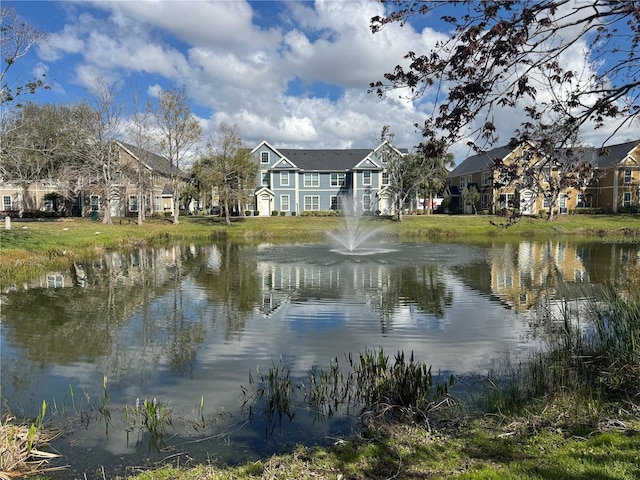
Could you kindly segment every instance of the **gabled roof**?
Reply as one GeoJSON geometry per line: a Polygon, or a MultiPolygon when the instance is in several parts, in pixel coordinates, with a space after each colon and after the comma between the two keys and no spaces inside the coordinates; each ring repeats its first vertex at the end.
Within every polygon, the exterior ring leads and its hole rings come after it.
{"type": "Polygon", "coordinates": [[[120,141],[115,142],[118,144],[134,158],[138,160],[150,170],[154,172],[162,174],[170,178],[172,172],[182,174],[178,169],[171,167],[171,162],[166,158],[149,151],[134,146],[120,141]]]}
{"type": "Polygon", "coordinates": [[[481,153],[468,157],[449,173],[449,177],[454,177],[489,170],[496,159],[503,159],[511,153],[514,150],[508,146],[501,146],[486,152],[481,153]]]}
{"type": "Polygon", "coordinates": [[[349,170],[353,168],[374,150],[368,149],[303,149],[277,149],[276,151],[299,168],[308,171],[332,171],[349,170]]]}
{"type": "MultiPolygon", "coordinates": [[[[635,140],[602,148],[598,147],[585,147],[583,155],[596,169],[604,169],[616,166],[629,155],[635,147],[640,148],[640,140],[635,140]]],[[[483,153],[474,155],[467,158],[450,173],[448,177],[457,177],[463,175],[489,170],[492,164],[495,159],[503,159],[515,150],[507,146],[503,146],[483,153]]]]}
{"type": "Polygon", "coordinates": [[[640,148],[640,140],[634,140],[636,141],[627,142],[602,148],[596,147],[589,148],[585,154],[587,156],[587,160],[596,168],[601,169],[611,168],[616,166],[630,154],[632,150],[636,147],[640,148]]]}

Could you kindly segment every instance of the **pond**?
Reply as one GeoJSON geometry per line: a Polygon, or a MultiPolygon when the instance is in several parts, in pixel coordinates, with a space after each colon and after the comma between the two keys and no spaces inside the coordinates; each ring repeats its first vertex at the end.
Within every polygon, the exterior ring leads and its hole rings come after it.
{"type": "Polygon", "coordinates": [[[357,413],[346,411],[327,419],[300,405],[293,418],[273,418],[254,408],[248,414],[246,402],[254,381],[274,368],[286,368],[298,389],[313,368],[325,368],[333,362],[344,363],[345,355],[379,348],[392,357],[397,351],[413,352],[417,360],[432,366],[433,373],[464,375],[486,372],[494,361],[507,353],[514,355],[538,344],[546,329],[536,309],[553,301],[584,296],[593,286],[616,278],[627,265],[638,264],[640,251],[635,244],[575,243],[566,240],[505,242],[495,240],[490,243],[391,243],[366,255],[349,254],[324,243],[288,244],[222,243],[182,245],[123,253],[113,252],[91,263],[76,263],[65,272],[53,272],[26,285],[14,285],[2,292],[1,343],[2,415],[35,416],[45,399],[48,419],[62,431],[51,446],[63,456],[61,462],[72,466],[58,478],[95,477],[102,475],[124,474],[126,465],[147,465],[163,461],[183,464],[212,461],[230,465],[286,450],[298,443],[330,443],[358,428],[357,413]],[[135,403],[152,405],[155,398],[162,431],[141,427],[135,403]]]}

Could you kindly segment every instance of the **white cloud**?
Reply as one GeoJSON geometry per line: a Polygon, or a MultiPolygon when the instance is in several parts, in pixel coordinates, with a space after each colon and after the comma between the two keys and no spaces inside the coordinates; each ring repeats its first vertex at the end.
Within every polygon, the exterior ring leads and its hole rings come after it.
{"type": "MultiPolygon", "coordinates": [[[[406,65],[405,54],[409,51],[424,53],[447,36],[428,27],[417,31],[409,24],[402,27],[392,23],[375,35],[370,32],[369,22],[372,16],[384,14],[384,6],[374,1],[261,2],[250,4],[244,1],[99,1],[60,4],[69,15],[65,25],[52,32],[51,41],[37,50],[43,67],[76,75],[73,81],[88,88],[99,78],[120,85],[136,81],[140,90],[156,96],[159,89],[185,85],[208,135],[214,135],[221,120],[236,125],[250,146],[264,139],[279,147],[371,147],[384,125],[390,126],[398,146],[411,148],[422,140],[416,129],[432,111],[430,92],[418,100],[412,99],[409,90],[390,91],[381,99],[367,92],[370,83],[380,80],[398,64],[406,65]]],[[[524,118],[519,110],[494,112],[502,143],[508,142],[513,130],[524,118]]],[[[576,45],[567,52],[565,62],[577,68],[592,68],[584,59],[585,45],[576,45]]],[[[471,153],[463,142],[453,148],[458,161],[471,153]]],[[[593,143],[606,135],[605,130],[584,134],[593,143]]],[[[58,73],[59,93],[65,88],[58,73]]],[[[631,136],[633,127],[625,129],[631,136]]]]}

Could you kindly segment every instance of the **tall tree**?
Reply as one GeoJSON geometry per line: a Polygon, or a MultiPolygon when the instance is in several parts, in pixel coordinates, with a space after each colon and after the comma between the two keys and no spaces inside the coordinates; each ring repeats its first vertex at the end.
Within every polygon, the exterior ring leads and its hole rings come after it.
{"type": "MultiPolygon", "coordinates": [[[[138,225],[142,225],[145,219],[145,212],[147,211],[146,198],[146,193],[150,191],[153,185],[152,179],[148,174],[146,167],[151,156],[152,141],[151,126],[151,118],[148,112],[148,106],[143,106],[139,96],[133,88],[132,98],[131,102],[132,114],[127,130],[127,137],[132,145],[136,147],[138,156],[136,164],[129,167],[129,178],[137,187],[138,206],[137,219],[138,225]]],[[[153,205],[153,198],[150,198],[151,205],[153,205]]]]}
{"type": "Polygon", "coordinates": [[[495,159],[493,167],[499,174],[495,187],[510,186],[521,192],[521,202],[527,202],[534,203],[539,197],[544,197],[548,206],[547,220],[553,220],[559,199],[563,195],[584,191],[591,181],[595,172],[594,166],[585,155],[585,149],[581,147],[576,131],[566,131],[566,125],[555,125],[541,126],[536,137],[524,145],[521,155],[511,157],[508,162],[501,159],[495,159]],[[522,196],[523,190],[529,193],[528,199],[522,196]],[[563,142],[568,143],[568,147],[559,147],[563,142]]]}
{"type": "Polygon", "coordinates": [[[53,169],[55,155],[63,148],[59,127],[62,120],[59,109],[54,105],[40,105],[29,103],[23,107],[12,111],[2,116],[0,123],[0,135],[3,139],[0,151],[0,175],[5,181],[9,181],[21,188],[22,208],[26,210],[36,208],[29,194],[30,187],[36,182],[44,180],[53,169]]]}
{"type": "MultiPolygon", "coordinates": [[[[88,141],[85,157],[85,162],[82,169],[93,182],[92,191],[99,195],[104,224],[112,224],[111,218],[114,202],[122,201],[121,194],[118,188],[122,181],[122,175],[119,152],[115,140],[121,137],[123,126],[123,105],[119,100],[115,88],[102,81],[96,81],[92,100],[94,113],[89,124],[88,141]]],[[[115,207],[121,207],[118,203],[115,207]]]]}
{"type": "Polygon", "coordinates": [[[432,146],[422,147],[419,151],[407,154],[402,154],[392,146],[393,134],[388,126],[383,126],[380,137],[382,145],[382,150],[379,154],[385,167],[388,178],[388,189],[391,195],[397,220],[402,222],[402,214],[404,206],[410,198],[416,198],[421,188],[430,182],[435,183],[436,179],[440,179],[444,173],[440,170],[441,166],[446,170],[447,163],[451,157],[432,146]]]}
{"type": "Polygon", "coordinates": [[[433,213],[433,201],[435,194],[443,190],[446,184],[446,180],[450,169],[454,167],[455,163],[455,158],[453,154],[449,153],[441,153],[441,149],[437,146],[435,148],[422,146],[418,150],[426,157],[422,171],[422,183],[421,188],[424,194],[423,207],[427,213],[433,213]]]}
{"type": "Polygon", "coordinates": [[[252,186],[258,173],[258,165],[251,158],[250,151],[241,139],[237,126],[231,126],[223,122],[219,127],[217,137],[207,141],[206,154],[194,166],[194,174],[204,188],[212,187],[217,190],[220,200],[226,224],[230,226],[230,214],[231,206],[240,207],[250,199],[252,186]]]}
{"type": "Polygon", "coordinates": [[[34,93],[36,89],[46,86],[42,78],[29,80],[23,85],[13,85],[9,83],[7,75],[10,69],[17,61],[23,57],[35,46],[39,43],[45,41],[48,35],[25,23],[17,16],[15,9],[2,7],[0,11],[0,49],[3,65],[0,69],[0,106],[15,100],[19,96],[25,93],[34,93]]]}
{"type": "Polygon", "coordinates": [[[182,87],[181,89],[173,89],[162,91],[159,97],[157,108],[153,111],[157,136],[156,141],[160,153],[170,161],[171,171],[171,179],[173,194],[173,218],[174,224],[179,224],[180,196],[180,188],[183,175],[181,171],[187,161],[193,154],[194,150],[201,138],[202,130],[198,121],[192,113],[189,104],[186,93],[186,89],[182,87]]]}
{"type": "Polygon", "coordinates": [[[411,0],[381,0],[390,7],[385,14],[371,19],[371,30],[376,33],[390,23],[406,24],[413,16],[433,16],[441,12],[441,20],[451,25],[452,34],[448,40],[439,42],[428,52],[408,52],[405,57],[407,64],[399,65],[382,80],[371,84],[371,89],[381,95],[390,89],[407,88],[417,97],[433,94],[434,111],[421,127],[424,136],[430,139],[443,138],[449,145],[470,134],[469,129],[475,124],[475,143],[496,141],[496,127],[493,120],[497,108],[510,107],[522,109],[529,118],[513,133],[519,144],[528,139],[541,121],[547,125],[562,123],[568,136],[589,121],[600,127],[615,117],[627,122],[636,121],[640,115],[640,6],[637,1],[509,0],[489,0],[480,2],[468,0],[429,1],[411,0]],[[597,69],[586,73],[575,68],[576,62],[564,62],[562,56],[573,46],[580,46],[582,41],[587,45],[592,59],[607,59],[597,69]],[[540,80],[547,82],[550,89],[541,87],[540,80]]]}
{"type": "Polygon", "coordinates": [[[70,178],[62,172],[76,171],[76,167],[66,168],[71,165],[80,164],[79,160],[86,137],[82,132],[87,124],[83,105],[47,104],[28,103],[4,114],[0,120],[0,135],[2,142],[0,149],[0,176],[6,180],[20,186],[22,190],[23,208],[27,209],[36,207],[28,193],[34,182],[51,181],[64,181],[70,178]],[[78,117],[83,118],[78,122],[78,117]]]}

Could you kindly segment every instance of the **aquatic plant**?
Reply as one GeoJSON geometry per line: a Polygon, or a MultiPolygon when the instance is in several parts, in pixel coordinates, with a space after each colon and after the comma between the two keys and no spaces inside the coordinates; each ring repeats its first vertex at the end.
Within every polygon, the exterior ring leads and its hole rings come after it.
{"type": "Polygon", "coordinates": [[[45,430],[45,419],[48,408],[47,402],[43,400],[37,416],[30,422],[23,424],[16,424],[14,417],[7,417],[0,425],[0,478],[5,479],[26,475],[32,475],[44,471],[62,470],[66,467],[48,467],[48,461],[59,457],[59,455],[42,450],[55,435],[45,430]]]}
{"type": "Polygon", "coordinates": [[[640,389],[640,293],[622,293],[612,287],[608,287],[603,290],[592,294],[589,301],[583,298],[572,301],[563,300],[559,313],[546,319],[550,323],[554,323],[560,327],[552,331],[542,347],[515,361],[508,357],[497,362],[488,375],[488,387],[485,393],[486,408],[506,412],[516,412],[530,404],[531,400],[559,394],[566,395],[570,393],[577,402],[580,398],[592,401],[617,401],[628,398],[632,400],[640,389]]]}
{"type": "Polygon", "coordinates": [[[162,402],[153,397],[152,400],[136,398],[135,405],[125,405],[125,420],[127,433],[136,430],[139,432],[149,432],[152,443],[158,440],[161,440],[165,432],[166,427],[172,426],[172,409],[162,402]]]}
{"type": "Polygon", "coordinates": [[[415,361],[413,353],[406,359],[404,352],[398,352],[392,363],[382,349],[366,351],[355,356],[350,353],[346,355],[348,371],[344,372],[339,366],[337,358],[332,360],[327,369],[313,368],[308,374],[307,381],[300,380],[293,389],[290,369],[282,365],[272,365],[267,376],[259,374],[259,382],[255,381],[251,373],[249,381],[252,392],[242,386],[245,397],[244,407],[248,406],[250,418],[256,413],[259,405],[263,405],[263,412],[270,418],[277,413],[280,420],[285,416],[292,420],[296,407],[306,407],[319,417],[331,417],[342,409],[346,410],[359,409],[361,413],[367,412],[376,415],[410,417],[428,422],[428,414],[439,407],[452,402],[448,389],[454,384],[453,376],[442,382],[432,375],[430,366],[415,361]],[[297,392],[301,393],[301,398],[295,397],[297,392]]]}
{"type": "Polygon", "coordinates": [[[274,420],[277,418],[279,426],[285,417],[290,421],[295,417],[295,410],[293,406],[291,375],[290,369],[281,364],[278,366],[273,363],[266,375],[259,371],[259,366],[256,370],[257,381],[249,371],[249,388],[241,387],[245,399],[242,406],[242,410],[247,409],[250,420],[257,414],[264,415],[267,420],[267,431],[276,427],[274,420]]]}

